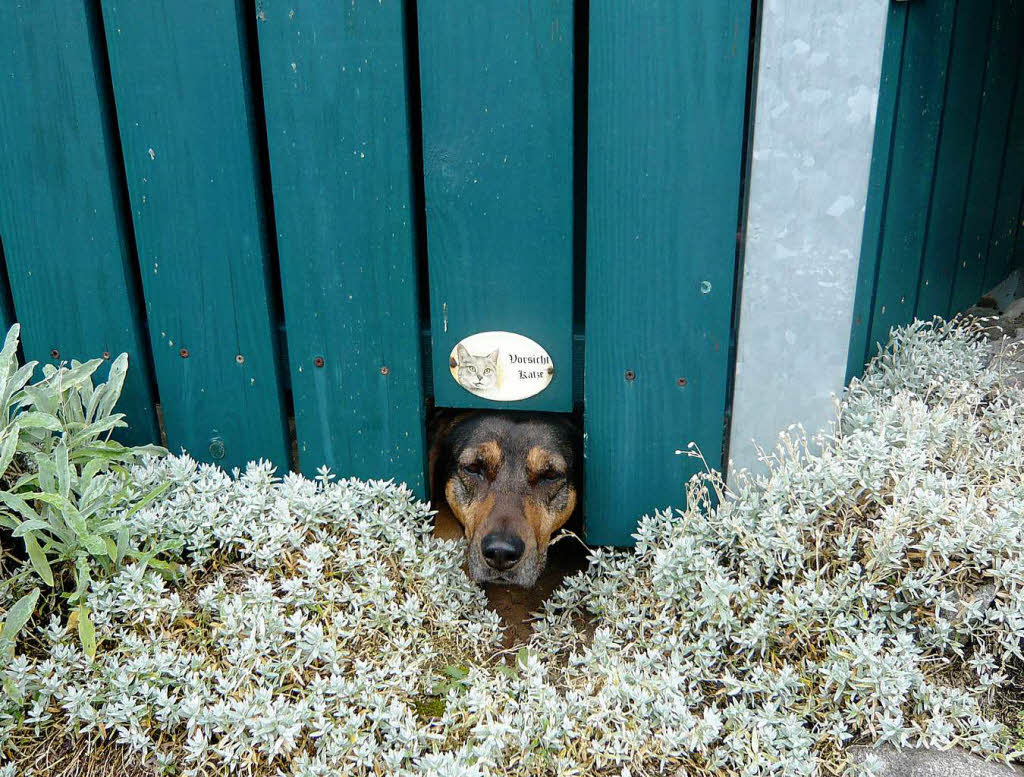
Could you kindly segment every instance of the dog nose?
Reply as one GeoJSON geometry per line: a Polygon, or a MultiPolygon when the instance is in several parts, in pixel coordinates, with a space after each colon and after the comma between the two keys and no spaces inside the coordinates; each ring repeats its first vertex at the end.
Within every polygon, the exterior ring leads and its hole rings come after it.
{"type": "Polygon", "coordinates": [[[504,571],[513,567],[523,555],[525,548],[525,543],[519,537],[497,533],[490,533],[481,540],[481,551],[488,566],[499,571],[504,571]]]}

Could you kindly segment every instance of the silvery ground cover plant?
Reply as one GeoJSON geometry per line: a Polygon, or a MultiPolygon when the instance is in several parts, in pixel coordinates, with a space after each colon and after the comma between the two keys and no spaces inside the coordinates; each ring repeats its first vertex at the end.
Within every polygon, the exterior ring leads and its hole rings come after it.
{"type": "MultiPolygon", "coordinates": [[[[261,462],[233,476],[190,459],[110,447],[104,432],[83,448],[75,436],[89,433],[92,380],[74,373],[75,388],[51,402],[38,387],[5,407],[3,528],[0,736],[0,775],[78,773],[297,775],[830,775],[844,772],[846,746],[858,742],[964,748],[996,759],[1017,759],[1024,744],[1017,708],[1024,693],[1024,392],[1002,369],[1010,355],[985,342],[971,325],[934,322],[900,329],[863,379],[850,386],[830,436],[808,440],[798,432],[784,435],[765,475],[732,477],[729,490],[712,471],[688,484],[684,509],[643,518],[634,551],[594,551],[589,569],[567,580],[544,607],[529,646],[503,651],[499,620],[461,570],[462,548],[431,538],[428,508],[394,483],[277,475],[261,462]],[[28,436],[8,445],[12,426],[23,412],[46,412],[28,436]]],[[[0,371],[23,386],[34,386],[10,363],[0,371]]]]}

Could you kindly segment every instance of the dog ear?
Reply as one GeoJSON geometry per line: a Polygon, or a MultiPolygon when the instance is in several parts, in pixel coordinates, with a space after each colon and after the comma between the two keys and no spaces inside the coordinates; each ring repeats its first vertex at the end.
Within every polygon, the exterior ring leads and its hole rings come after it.
{"type": "Polygon", "coordinates": [[[458,364],[462,364],[464,361],[468,360],[470,355],[467,349],[460,343],[457,346],[457,360],[458,364]]]}
{"type": "Polygon", "coordinates": [[[453,418],[450,411],[440,411],[433,418],[428,429],[429,440],[427,484],[429,498],[433,502],[438,499],[438,493],[443,493],[443,488],[439,489],[436,479],[444,445],[451,427],[453,418]]]}
{"type": "Polygon", "coordinates": [[[444,460],[450,453],[446,444],[452,431],[458,424],[472,414],[465,411],[446,409],[437,409],[431,419],[428,431],[430,442],[428,456],[428,488],[435,510],[444,498],[444,484],[437,481],[439,477],[445,477],[443,470],[446,464],[444,460]]]}
{"type": "Polygon", "coordinates": [[[573,458],[572,469],[578,474],[582,459],[582,447],[583,435],[581,425],[571,416],[561,416],[558,421],[569,437],[573,458]]]}
{"type": "Polygon", "coordinates": [[[582,431],[580,426],[572,416],[560,416],[558,419],[563,428],[567,431],[574,440],[580,438],[582,434],[582,431]]]}

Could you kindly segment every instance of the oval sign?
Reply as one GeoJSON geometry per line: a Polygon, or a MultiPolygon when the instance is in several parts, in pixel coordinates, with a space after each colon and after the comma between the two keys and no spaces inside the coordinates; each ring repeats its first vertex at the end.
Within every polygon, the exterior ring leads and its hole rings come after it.
{"type": "Polygon", "coordinates": [[[554,365],[546,350],[533,340],[516,333],[500,331],[475,333],[458,342],[450,354],[449,365],[453,379],[461,386],[474,395],[494,401],[518,401],[534,396],[548,387],[554,375],[554,365]]]}

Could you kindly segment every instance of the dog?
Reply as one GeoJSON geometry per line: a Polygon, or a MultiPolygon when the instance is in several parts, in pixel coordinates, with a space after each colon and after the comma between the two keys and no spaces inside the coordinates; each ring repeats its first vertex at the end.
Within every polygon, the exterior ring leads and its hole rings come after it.
{"type": "Polygon", "coordinates": [[[445,416],[436,424],[429,459],[429,477],[435,516],[435,535],[445,538],[464,537],[467,541],[466,570],[474,582],[532,587],[547,562],[547,549],[552,535],[570,519],[578,503],[578,435],[568,419],[540,414],[483,411],[445,416]]]}

